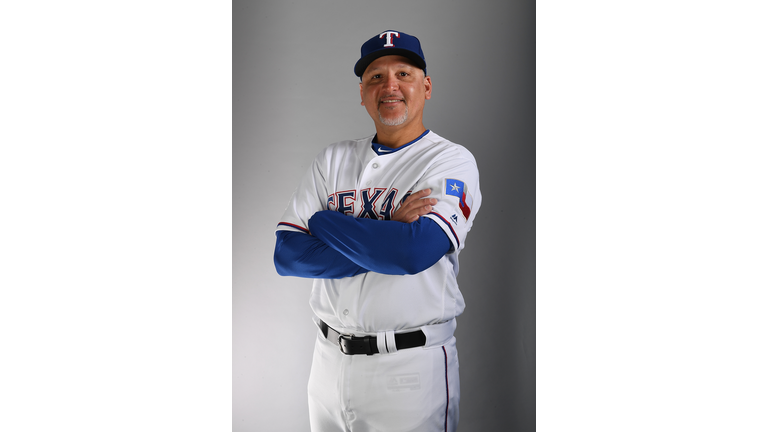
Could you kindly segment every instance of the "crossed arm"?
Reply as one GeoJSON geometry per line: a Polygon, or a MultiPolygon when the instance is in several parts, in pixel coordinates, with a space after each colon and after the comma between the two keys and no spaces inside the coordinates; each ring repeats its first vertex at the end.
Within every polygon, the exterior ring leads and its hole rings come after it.
{"type": "Polygon", "coordinates": [[[316,278],[340,278],[353,276],[370,271],[392,275],[416,274],[435,264],[452,247],[450,241],[441,228],[431,219],[422,217],[431,211],[437,199],[425,198],[432,190],[427,189],[411,194],[388,221],[352,218],[337,212],[325,210],[315,213],[308,222],[310,234],[290,231],[278,231],[274,257],[275,266],[280,275],[316,278]]]}

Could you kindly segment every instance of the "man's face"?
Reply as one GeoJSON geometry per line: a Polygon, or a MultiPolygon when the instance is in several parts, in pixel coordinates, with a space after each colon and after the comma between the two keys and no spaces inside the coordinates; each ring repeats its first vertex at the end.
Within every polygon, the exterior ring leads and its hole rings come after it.
{"type": "Polygon", "coordinates": [[[425,100],[431,98],[431,78],[424,75],[423,70],[411,64],[406,57],[389,55],[377,59],[370,64],[364,73],[360,84],[361,102],[378,127],[384,126],[395,128],[413,125],[421,127],[423,110],[425,100]]]}

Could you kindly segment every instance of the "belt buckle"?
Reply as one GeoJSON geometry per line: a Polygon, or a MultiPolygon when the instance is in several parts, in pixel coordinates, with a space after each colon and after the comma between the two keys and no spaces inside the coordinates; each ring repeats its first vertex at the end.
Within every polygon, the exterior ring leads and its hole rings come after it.
{"type": "Polygon", "coordinates": [[[338,345],[340,349],[341,352],[346,355],[351,355],[351,354],[345,351],[346,344],[341,341],[348,342],[352,342],[352,338],[356,336],[352,335],[339,334],[338,339],[338,345]],[[346,339],[345,337],[349,337],[351,339],[346,339]]]}
{"type": "Polygon", "coordinates": [[[371,336],[357,337],[353,334],[347,335],[339,334],[338,343],[340,349],[343,354],[348,355],[362,354],[373,355],[374,353],[371,348],[371,336]]]}

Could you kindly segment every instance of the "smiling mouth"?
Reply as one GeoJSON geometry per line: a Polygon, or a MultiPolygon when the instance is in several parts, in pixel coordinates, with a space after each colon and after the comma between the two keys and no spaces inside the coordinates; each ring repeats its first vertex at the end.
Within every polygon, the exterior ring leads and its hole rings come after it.
{"type": "Polygon", "coordinates": [[[380,104],[393,104],[401,102],[403,102],[405,101],[401,98],[393,98],[389,97],[391,98],[384,98],[380,100],[380,104]]]}

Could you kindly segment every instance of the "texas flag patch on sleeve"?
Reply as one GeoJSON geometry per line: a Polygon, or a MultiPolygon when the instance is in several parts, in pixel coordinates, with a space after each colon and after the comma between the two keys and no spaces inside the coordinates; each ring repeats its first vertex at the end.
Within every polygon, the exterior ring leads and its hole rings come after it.
{"type": "Polygon", "coordinates": [[[465,219],[468,219],[471,213],[472,201],[472,197],[466,190],[466,186],[464,182],[456,179],[446,179],[445,195],[454,196],[459,199],[459,207],[465,219]]]}

